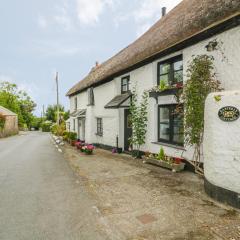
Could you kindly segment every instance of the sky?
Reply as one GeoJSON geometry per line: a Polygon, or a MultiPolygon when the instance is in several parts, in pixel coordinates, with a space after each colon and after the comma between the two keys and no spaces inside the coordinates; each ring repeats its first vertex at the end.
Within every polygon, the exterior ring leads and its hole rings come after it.
{"type": "Polygon", "coordinates": [[[35,114],[41,116],[42,106],[56,103],[55,72],[59,71],[59,81],[60,103],[69,109],[69,102],[65,94],[71,87],[86,76],[94,65],[97,60],[100,63],[108,59],[134,41],[153,25],[161,16],[161,8],[166,6],[168,12],[182,0],[20,0],[12,0],[4,1],[2,0],[0,4],[0,27],[1,31],[0,46],[0,81],[8,81],[16,83],[21,90],[25,90],[34,100],[37,104],[35,114]]]}

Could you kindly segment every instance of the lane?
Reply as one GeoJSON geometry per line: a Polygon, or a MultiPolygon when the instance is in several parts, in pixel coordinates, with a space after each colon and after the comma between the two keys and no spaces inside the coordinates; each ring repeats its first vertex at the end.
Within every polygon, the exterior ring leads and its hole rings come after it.
{"type": "Polygon", "coordinates": [[[94,207],[96,204],[92,198],[85,192],[80,179],[76,177],[64,159],[62,154],[58,152],[51,142],[49,134],[35,132],[0,140],[0,240],[29,239],[94,239],[98,240],[107,239],[101,229],[94,207]]]}

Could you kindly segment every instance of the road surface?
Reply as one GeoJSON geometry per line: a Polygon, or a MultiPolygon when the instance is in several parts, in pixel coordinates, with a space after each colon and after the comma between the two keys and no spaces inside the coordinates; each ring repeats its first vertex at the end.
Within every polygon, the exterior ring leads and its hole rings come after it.
{"type": "Polygon", "coordinates": [[[72,170],[64,159],[62,154],[58,152],[52,142],[49,134],[37,132],[32,132],[9,138],[0,140],[0,239],[3,240],[43,240],[77,239],[84,240],[90,239],[97,240],[107,239],[106,238],[98,225],[96,213],[94,209],[95,203],[84,190],[78,177],[74,175],[72,170]]]}

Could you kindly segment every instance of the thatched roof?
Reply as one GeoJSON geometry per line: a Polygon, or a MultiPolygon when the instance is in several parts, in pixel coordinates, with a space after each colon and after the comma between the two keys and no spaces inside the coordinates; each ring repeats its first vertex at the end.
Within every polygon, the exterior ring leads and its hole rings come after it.
{"type": "Polygon", "coordinates": [[[212,26],[224,21],[236,15],[240,14],[240,0],[184,0],[164,17],[162,18],[154,25],[142,36],[133,43],[108,60],[92,70],[85,78],[70,89],[67,94],[69,96],[73,95],[86,89],[89,87],[111,79],[126,70],[130,67],[142,62],[151,57],[188,39],[212,26]]]}

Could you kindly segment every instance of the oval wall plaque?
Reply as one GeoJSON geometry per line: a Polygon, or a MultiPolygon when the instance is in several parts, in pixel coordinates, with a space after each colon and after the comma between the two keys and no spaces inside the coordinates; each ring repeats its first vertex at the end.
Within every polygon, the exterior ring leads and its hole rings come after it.
{"type": "Polygon", "coordinates": [[[235,121],[240,117],[240,113],[238,109],[235,107],[231,106],[228,106],[221,108],[218,113],[219,118],[223,121],[230,122],[235,121]]]}

